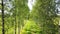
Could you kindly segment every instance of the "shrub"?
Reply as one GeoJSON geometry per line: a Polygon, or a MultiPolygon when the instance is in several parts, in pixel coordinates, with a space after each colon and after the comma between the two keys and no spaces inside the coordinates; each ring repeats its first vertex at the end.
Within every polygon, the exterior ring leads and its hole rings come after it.
{"type": "Polygon", "coordinates": [[[23,34],[40,34],[40,30],[41,31],[39,26],[33,21],[27,21],[20,33],[23,34]]]}

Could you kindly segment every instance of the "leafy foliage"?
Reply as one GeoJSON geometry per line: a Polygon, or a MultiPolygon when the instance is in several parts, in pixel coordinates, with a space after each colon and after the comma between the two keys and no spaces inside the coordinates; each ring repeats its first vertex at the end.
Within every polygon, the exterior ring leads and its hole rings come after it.
{"type": "MultiPolygon", "coordinates": [[[[30,19],[34,20],[38,25],[39,23],[39,25],[42,29],[42,33],[40,34],[57,34],[55,33],[59,31],[58,30],[57,25],[53,24],[56,23],[54,21],[57,16],[55,12],[55,5],[54,0],[37,0],[36,5],[34,6],[32,11],[30,15],[30,19]]],[[[57,22],[57,21],[56,20],[56,22],[57,22]]]]}
{"type": "MultiPolygon", "coordinates": [[[[4,5],[4,10],[7,10],[8,14],[4,14],[4,22],[5,24],[4,25],[5,29],[4,27],[5,31],[5,34],[58,34],[58,21],[60,17],[57,17],[55,10],[56,8],[55,9],[55,5],[54,1],[56,0],[36,0],[36,1],[35,5],[34,5],[32,10],[30,14],[27,4],[27,1],[29,0],[13,0],[15,1],[8,1],[12,3],[11,4],[13,5],[13,8],[9,10],[9,8],[6,8],[8,7],[4,5]],[[12,14],[12,15],[9,14],[13,13],[12,14]],[[25,20],[25,21],[24,22],[24,20],[25,20]]],[[[0,16],[0,34],[2,34],[2,24],[1,13],[0,16]]],[[[2,8],[1,4],[0,6],[0,10],[2,8]]]]}
{"type": "Polygon", "coordinates": [[[30,21],[28,20],[21,31],[21,34],[40,34],[41,29],[34,21],[30,21]]]}

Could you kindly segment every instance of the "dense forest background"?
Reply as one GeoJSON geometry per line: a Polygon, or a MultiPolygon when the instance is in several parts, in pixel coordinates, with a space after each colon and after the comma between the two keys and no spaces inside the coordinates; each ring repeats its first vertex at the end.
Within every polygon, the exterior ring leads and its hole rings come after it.
{"type": "Polygon", "coordinates": [[[0,34],[4,34],[2,33],[7,34],[59,34],[60,33],[59,29],[60,31],[59,26],[60,28],[59,21],[60,23],[59,19],[60,21],[60,15],[59,17],[60,13],[59,10],[60,12],[60,0],[3,0],[3,7],[2,4],[2,0],[0,0],[0,34]],[[2,17],[3,19],[2,15],[4,16],[4,22],[2,20],[3,20],[2,17]],[[4,14],[1,13],[3,12],[1,11],[4,10],[4,14]],[[2,30],[4,29],[4,33],[2,30]],[[2,24],[4,23],[4,25],[2,24]],[[4,28],[2,27],[4,26],[4,28]],[[2,9],[2,8],[3,8],[4,9],[2,9]]]}

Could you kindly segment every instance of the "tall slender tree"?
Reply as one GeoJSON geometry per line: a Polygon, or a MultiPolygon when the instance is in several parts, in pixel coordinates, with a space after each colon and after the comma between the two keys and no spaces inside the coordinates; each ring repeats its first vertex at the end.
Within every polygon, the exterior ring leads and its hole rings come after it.
{"type": "Polygon", "coordinates": [[[29,11],[27,10],[29,10],[27,4],[27,0],[16,0],[15,5],[16,17],[17,22],[16,20],[17,24],[18,22],[18,34],[20,34],[20,30],[24,25],[24,21],[27,17],[29,11]]]}
{"type": "Polygon", "coordinates": [[[3,0],[2,1],[2,34],[5,34],[4,25],[4,7],[3,0]]]}

